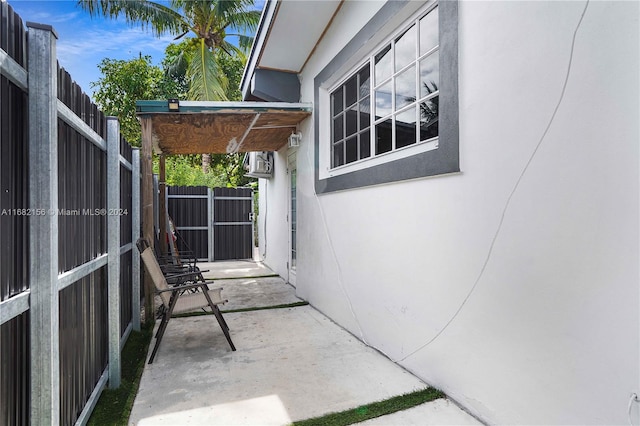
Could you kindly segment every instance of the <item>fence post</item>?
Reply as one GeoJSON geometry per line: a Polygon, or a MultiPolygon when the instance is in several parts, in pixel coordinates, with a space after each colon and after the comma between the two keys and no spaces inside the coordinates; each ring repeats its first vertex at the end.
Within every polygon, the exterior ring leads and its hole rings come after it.
{"type": "Polygon", "coordinates": [[[207,198],[208,214],[207,220],[208,230],[208,247],[209,249],[208,253],[209,261],[211,262],[215,260],[215,233],[214,221],[215,203],[214,190],[208,187],[207,190],[208,200],[207,198]]]}
{"type": "Polygon", "coordinates": [[[141,312],[140,305],[140,257],[137,248],[135,244],[140,237],[141,214],[140,181],[140,151],[137,147],[132,150],[132,241],[134,245],[132,249],[132,313],[133,330],[140,331],[140,316],[141,312]]]}
{"type": "Polygon", "coordinates": [[[58,150],[56,34],[51,26],[27,22],[28,33],[29,93],[29,207],[35,213],[29,217],[30,290],[31,396],[31,418],[33,423],[57,425],[60,420],[60,366],[59,333],[58,246],[58,150]]]}
{"type": "Polygon", "coordinates": [[[121,373],[120,352],[120,230],[120,217],[119,213],[120,205],[120,138],[119,123],[117,117],[107,117],[107,223],[108,245],[108,304],[109,376],[109,387],[114,389],[120,386],[121,373]]]}
{"type": "Polygon", "coordinates": [[[214,250],[213,241],[213,189],[207,187],[207,239],[209,250],[209,262],[213,262],[213,248],[214,250]]]}

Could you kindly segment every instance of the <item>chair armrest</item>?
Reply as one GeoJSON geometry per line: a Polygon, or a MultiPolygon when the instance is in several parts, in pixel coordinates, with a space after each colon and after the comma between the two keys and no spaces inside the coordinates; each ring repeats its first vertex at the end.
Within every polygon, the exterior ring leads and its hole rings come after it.
{"type": "Polygon", "coordinates": [[[216,290],[221,291],[222,289],[221,287],[217,288],[209,289],[206,283],[204,282],[197,282],[199,283],[186,284],[176,285],[176,286],[161,290],[157,290],[156,293],[171,292],[176,292],[193,288],[197,288],[202,287],[204,286],[207,291],[214,291],[216,290]]]}
{"type": "MultiPolygon", "coordinates": [[[[166,274],[165,277],[167,280],[172,279],[176,279],[190,277],[201,275],[202,271],[191,271],[187,272],[178,274],[166,274]]],[[[214,281],[211,279],[207,281],[214,281]]]]}

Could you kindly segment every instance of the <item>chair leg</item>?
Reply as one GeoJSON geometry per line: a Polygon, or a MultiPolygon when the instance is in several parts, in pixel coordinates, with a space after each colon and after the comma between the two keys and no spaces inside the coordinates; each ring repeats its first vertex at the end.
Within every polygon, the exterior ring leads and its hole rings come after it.
{"type": "Polygon", "coordinates": [[[224,329],[225,327],[228,332],[230,329],[220,310],[217,305],[213,305],[215,306],[214,316],[215,314],[217,319],[218,317],[217,315],[218,313],[220,319],[222,322],[221,326],[224,325],[224,329]],[[215,313],[217,312],[217,314],[215,313]]]}
{"type": "Polygon", "coordinates": [[[168,323],[170,319],[177,299],[177,295],[174,295],[171,299],[169,309],[165,311],[163,319],[156,334],[156,342],[150,358],[147,364],[152,364],[158,350],[165,331],[168,323]]]}
{"type": "Polygon", "coordinates": [[[236,351],[235,346],[232,341],[229,333],[229,329],[221,313],[217,307],[212,301],[207,290],[204,293],[209,305],[221,328],[232,350],[232,351],[236,351]]]}

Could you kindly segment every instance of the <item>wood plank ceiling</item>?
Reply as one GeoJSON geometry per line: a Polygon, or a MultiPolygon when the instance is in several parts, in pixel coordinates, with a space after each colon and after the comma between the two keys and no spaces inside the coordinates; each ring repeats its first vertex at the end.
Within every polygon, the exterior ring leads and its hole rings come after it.
{"type": "Polygon", "coordinates": [[[213,153],[229,153],[259,151],[277,151],[287,143],[288,136],[295,132],[297,124],[311,115],[311,108],[306,105],[300,108],[278,108],[276,103],[272,103],[270,107],[253,107],[251,102],[244,102],[242,106],[237,105],[226,108],[213,108],[209,110],[203,107],[200,111],[170,112],[137,112],[140,117],[150,117],[152,125],[152,137],[155,153],[167,155],[213,153]]]}

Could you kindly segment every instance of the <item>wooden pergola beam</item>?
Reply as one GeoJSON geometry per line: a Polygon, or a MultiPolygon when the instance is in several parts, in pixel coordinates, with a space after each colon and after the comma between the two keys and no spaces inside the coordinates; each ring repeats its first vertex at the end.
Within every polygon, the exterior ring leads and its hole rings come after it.
{"type": "MultiPolygon", "coordinates": [[[[153,192],[152,139],[152,129],[153,127],[151,117],[145,116],[140,116],[140,120],[142,133],[142,156],[141,161],[142,183],[142,207],[143,229],[143,236],[149,243],[152,248],[154,247],[153,210],[153,192]]],[[[154,322],[155,305],[154,300],[155,288],[150,276],[145,269],[144,280],[145,302],[145,323],[149,324],[154,322]]]]}

